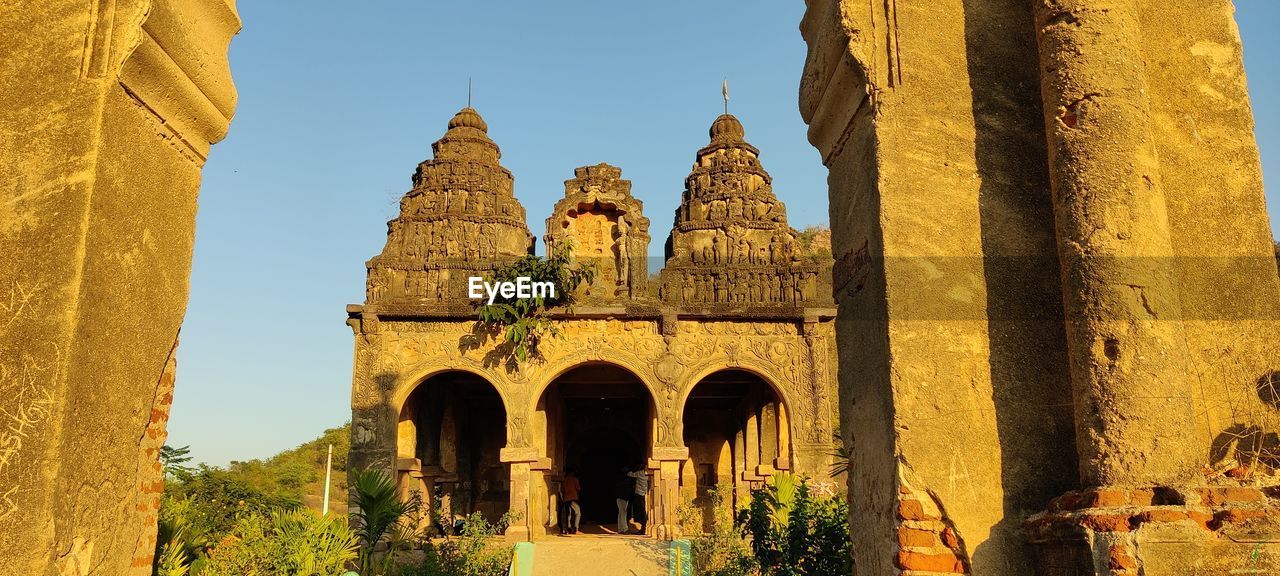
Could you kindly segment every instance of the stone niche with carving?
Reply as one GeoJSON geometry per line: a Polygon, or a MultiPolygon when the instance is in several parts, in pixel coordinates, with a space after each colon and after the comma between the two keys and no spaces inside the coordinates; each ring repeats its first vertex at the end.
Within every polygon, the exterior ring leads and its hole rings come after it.
{"type": "Polygon", "coordinates": [[[785,206],[772,192],[771,178],[760,163],[758,149],[746,142],[743,126],[733,115],[719,116],[710,127],[710,144],[699,150],[691,173],[685,178],[686,185],[666,247],[666,264],[661,277],[661,298],[666,302],[679,304],[686,308],[740,309],[747,308],[796,308],[831,305],[831,295],[821,288],[830,284],[831,263],[828,257],[820,261],[799,248],[796,232],[788,225],[785,206]]]}
{"type": "Polygon", "coordinates": [[[391,308],[449,305],[456,307],[468,306],[466,281],[469,276],[482,275],[533,252],[534,238],[525,223],[525,210],[513,193],[513,174],[499,163],[500,149],[487,134],[487,124],[473,108],[463,108],[449,121],[447,133],[432,145],[434,158],[420,163],[413,177],[413,187],[400,201],[400,215],[388,223],[388,239],[381,253],[368,262],[366,303],[391,308]]]}
{"type": "Polygon", "coordinates": [[[591,300],[630,299],[645,296],[648,276],[647,251],[650,238],[649,221],[642,213],[643,203],[631,195],[631,181],[621,179],[621,169],[607,164],[600,164],[575,168],[575,177],[565,181],[565,197],[557,202],[547,222],[545,241],[549,254],[567,244],[576,260],[583,262],[593,262],[596,266],[596,278],[590,285],[581,287],[581,297],[591,300]]]}

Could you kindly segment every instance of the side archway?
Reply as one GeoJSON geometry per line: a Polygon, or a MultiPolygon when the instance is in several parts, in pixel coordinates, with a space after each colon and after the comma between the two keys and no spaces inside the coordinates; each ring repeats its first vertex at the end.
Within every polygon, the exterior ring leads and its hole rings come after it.
{"type": "Polygon", "coordinates": [[[681,465],[680,482],[682,496],[703,510],[704,529],[710,530],[714,521],[726,512],[715,505],[738,507],[753,487],[758,487],[777,471],[793,469],[791,422],[788,405],[779,389],[756,372],[737,368],[726,368],[702,376],[687,391],[682,403],[681,435],[690,457],[681,465]]]}
{"type": "Polygon", "coordinates": [[[415,491],[426,505],[440,504],[444,515],[480,513],[489,521],[496,522],[509,510],[510,474],[508,465],[500,461],[501,450],[507,444],[506,405],[498,389],[488,380],[473,372],[447,369],[422,379],[408,391],[399,406],[396,430],[396,469],[403,496],[407,498],[415,491]]]}

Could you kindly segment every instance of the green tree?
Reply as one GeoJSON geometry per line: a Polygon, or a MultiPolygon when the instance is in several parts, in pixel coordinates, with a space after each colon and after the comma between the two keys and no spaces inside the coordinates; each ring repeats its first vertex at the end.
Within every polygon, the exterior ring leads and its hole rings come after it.
{"type": "Polygon", "coordinates": [[[207,562],[194,576],[336,576],[344,571],[357,556],[358,539],[342,517],[322,516],[310,510],[300,509],[289,511],[277,511],[270,514],[249,514],[238,519],[229,534],[209,553],[207,562]]]}
{"type": "Polygon", "coordinates": [[[161,447],[159,456],[166,479],[171,476],[181,479],[189,477],[195,470],[187,464],[192,460],[189,446],[175,447],[166,444],[161,447]]]}

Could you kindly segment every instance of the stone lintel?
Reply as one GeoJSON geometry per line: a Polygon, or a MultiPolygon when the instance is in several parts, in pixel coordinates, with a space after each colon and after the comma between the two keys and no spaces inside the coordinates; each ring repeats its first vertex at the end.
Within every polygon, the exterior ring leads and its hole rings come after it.
{"type": "Polygon", "coordinates": [[[654,447],[652,450],[652,461],[683,461],[689,459],[689,449],[686,447],[654,447]]]}
{"type": "Polygon", "coordinates": [[[398,458],[396,462],[396,469],[399,471],[421,471],[422,469],[421,461],[417,458],[398,458]]]}
{"type": "Polygon", "coordinates": [[[550,471],[552,468],[552,459],[548,457],[542,457],[530,463],[531,470],[540,471],[550,471]]]}
{"type": "Polygon", "coordinates": [[[542,459],[539,449],[535,447],[529,446],[527,447],[505,447],[500,450],[500,461],[506,463],[535,463],[542,459]]]}

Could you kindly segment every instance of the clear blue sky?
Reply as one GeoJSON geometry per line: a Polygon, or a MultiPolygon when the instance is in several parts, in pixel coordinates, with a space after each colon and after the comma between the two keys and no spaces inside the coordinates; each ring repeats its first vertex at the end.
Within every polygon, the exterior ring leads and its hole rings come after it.
{"type": "MultiPolygon", "coordinates": [[[[363,300],[364,261],[379,251],[413,169],[466,100],[467,77],[474,78],[474,105],[486,119],[538,237],[574,166],[606,162],[621,166],[652,222],[651,254],[659,255],[695,151],[707,142],[706,128],[721,110],[720,81],[730,79],[731,111],[741,118],[797,228],[827,222],[825,170],[807,139],[795,100],[805,49],[797,29],[805,2],[798,0],[484,2],[384,1],[353,9],[348,1],[239,1],[244,28],[230,48],[231,64],[240,99],[228,139],[213,148],[201,191],[190,305],[180,347],[178,385],[170,426],[170,444],[191,446],[196,459],[215,464],[266,456],[301,443],[348,419],[353,341],[343,306],[363,300]]],[[[1239,15],[1266,173],[1280,174],[1280,66],[1277,62],[1280,1],[1238,0],[1239,15]]],[[[1268,195],[1268,206],[1275,215],[1280,198],[1268,195]]]]}

